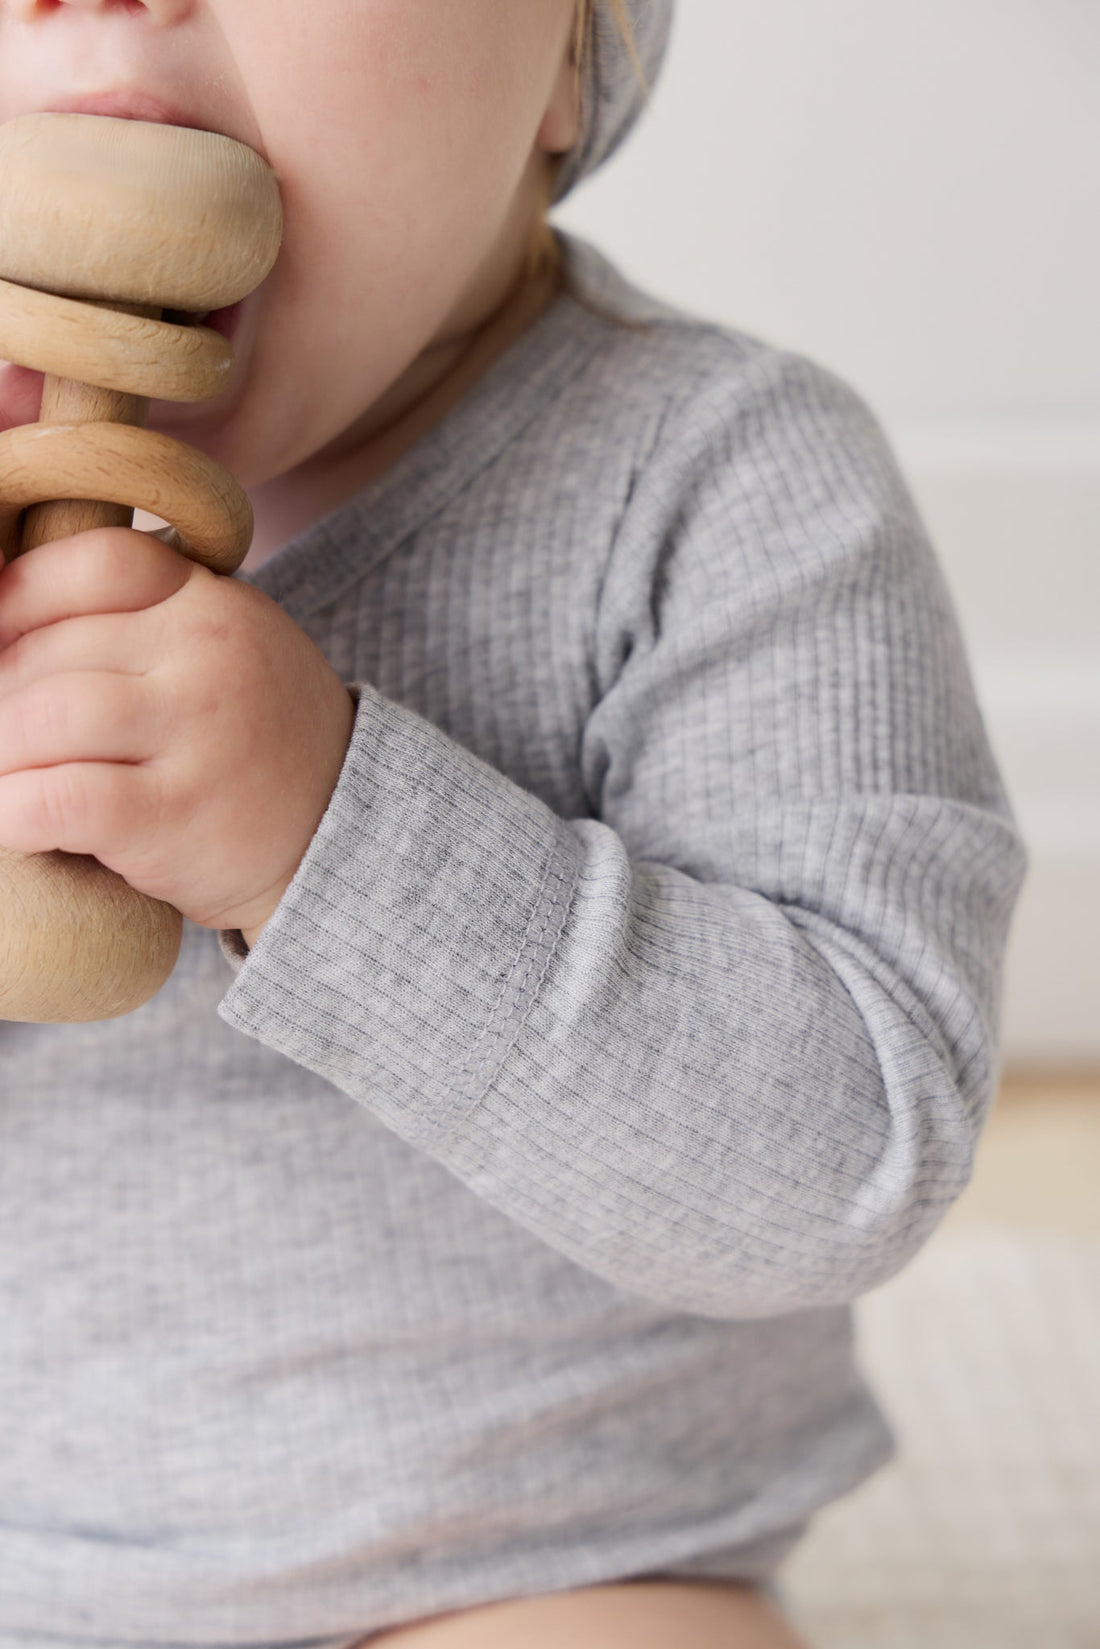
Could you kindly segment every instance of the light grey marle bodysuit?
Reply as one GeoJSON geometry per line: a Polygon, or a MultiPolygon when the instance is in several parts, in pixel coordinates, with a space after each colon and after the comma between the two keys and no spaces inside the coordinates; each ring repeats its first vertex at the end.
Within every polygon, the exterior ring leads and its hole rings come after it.
{"type": "Polygon", "coordinates": [[[250,575],[311,635],[360,696],[353,741],[332,802],[291,887],[255,948],[188,924],[180,966],[159,996],[128,1018],[85,1026],[0,1025],[0,1649],[338,1644],[437,1609],[646,1573],[769,1576],[813,1513],[889,1459],[892,1434],[853,1362],[850,1302],[907,1263],[966,1184],[996,1078],[1001,958],[1026,859],[985,734],[942,573],[876,419],[853,390],[813,361],[652,304],[583,241],[564,241],[575,296],[563,295],[398,466],[250,575]]]}

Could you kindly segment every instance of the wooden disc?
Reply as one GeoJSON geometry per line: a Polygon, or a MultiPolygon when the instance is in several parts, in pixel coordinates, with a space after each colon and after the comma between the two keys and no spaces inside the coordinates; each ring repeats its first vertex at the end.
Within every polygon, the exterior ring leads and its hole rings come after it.
{"type": "Polygon", "coordinates": [[[139,893],[92,857],[57,852],[27,856],[0,847],[0,1019],[33,1023],[98,1021],[128,1013],[146,1002],[167,980],[178,957],[183,919],[172,906],[139,893]]]}
{"type": "Polygon", "coordinates": [[[257,287],[275,262],[283,232],[281,206],[275,174],[251,148],[217,133],[93,115],[44,113],[17,117],[0,126],[0,278],[75,298],[107,298],[193,312],[209,311],[236,302],[257,287]]]}

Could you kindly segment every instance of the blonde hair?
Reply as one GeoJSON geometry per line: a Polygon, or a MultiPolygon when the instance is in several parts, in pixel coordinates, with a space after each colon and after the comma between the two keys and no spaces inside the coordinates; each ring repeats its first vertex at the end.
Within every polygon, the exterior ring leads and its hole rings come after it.
{"type": "MultiPolygon", "coordinates": [[[[598,9],[602,4],[607,6],[627,48],[641,85],[648,92],[648,87],[633,35],[626,0],[577,0],[572,32],[570,54],[574,70],[575,95],[578,100],[592,49],[598,9]]],[[[556,270],[559,261],[557,247],[549,220],[549,212],[555,195],[557,176],[566,156],[549,157],[540,182],[538,209],[533,223],[523,274],[524,284],[556,270]]]]}
{"type": "Polygon", "coordinates": [[[629,54],[640,83],[648,91],[645,75],[636,47],[627,6],[627,0],[577,0],[572,40],[572,58],[575,66],[578,89],[592,46],[592,39],[598,7],[603,3],[609,9],[629,54]]]}

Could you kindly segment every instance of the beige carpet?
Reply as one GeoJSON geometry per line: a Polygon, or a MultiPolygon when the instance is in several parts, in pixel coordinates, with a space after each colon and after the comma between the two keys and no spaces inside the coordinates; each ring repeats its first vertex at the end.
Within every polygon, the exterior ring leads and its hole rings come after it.
{"type": "Polygon", "coordinates": [[[792,1617],[816,1649],[1100,1649],[1100,1232],[1031,1230],[998,1223],[954,1224],[948,1221],[904,1272],[855,1306],[861,1361],[898,1436],[901,1457],[820,1515],[779,1576],[792,1617]]]}

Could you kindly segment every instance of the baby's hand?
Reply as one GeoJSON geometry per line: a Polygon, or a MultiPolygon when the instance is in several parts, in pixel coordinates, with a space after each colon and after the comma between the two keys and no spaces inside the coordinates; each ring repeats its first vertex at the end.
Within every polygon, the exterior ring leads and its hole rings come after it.
{"type": "Polygon", "coordinates": [[[350,741],[355,709],[347,689],[319,650],[274,601],[247,584],[212,574],[146,533],[108,527],[43,545],[0,570],[0,844],[24,853],[58,849],[95,856],[141,891],[167,901],[201,926],[241,929],[252,944],[291,881],[331,797],[350,741]]]}

